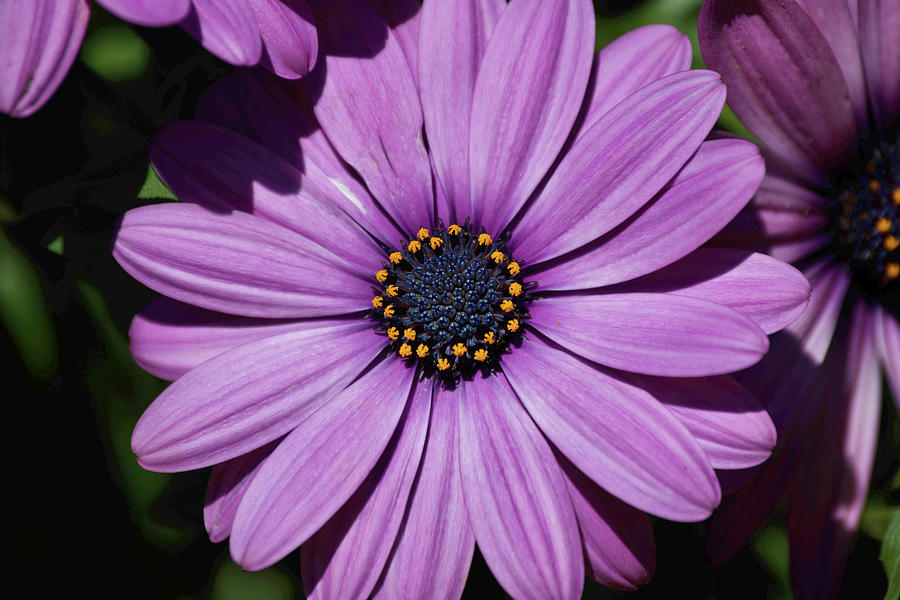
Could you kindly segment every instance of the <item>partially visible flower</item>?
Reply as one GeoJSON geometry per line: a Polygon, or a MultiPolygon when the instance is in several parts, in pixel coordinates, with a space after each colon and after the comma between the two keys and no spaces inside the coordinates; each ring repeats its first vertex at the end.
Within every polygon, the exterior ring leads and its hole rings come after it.
{"type": "Polygon", "coordinates": [[[145,469],[179,471],[213,465],[204,517],[212,540],[229,538],[233,558],[248,570],[273,564],[301,544],[301,577],[310,598],[459,598],[476,543],[500,584],[515,598],[578,598],[585,573],[611,587],[632,589],[649,579],[656,565],[648,512],[677,521],[706,519],[721,497],[714,470],[745,468],[765,460],[775,440],[771,422],[749,393],[724,374],[756,362],[767,348],[765,333],[779,330],[803,312],[809,285],[795,269],[769,257],[739,250],[698,249],[747,203],[763,177],[762,160],[753,144],[739,140],[704,141],[724,103],[725,90],[715,73],[690,70],[690,42],[669,26],[633,31],[594,56],[594,15],[590,0],[427,0],[416,28],[391,29],[360,0],[313,3],[323,48],[323,68],[298,85],[248,70],[220,80],[198,103],[198,121],[169,124],[159,131],[149,150],[155,169],[185,203],[141,207],[124,215],[113,247],[117,260],[132,275],[164,296],[135,318],[130,332],[134,357],[150,372],[176,381],[144,412],[131,444],[145,469]]]}
{"type": "MultiPolygon", "coordinates": [[[[304,76],[315,64],[318,51],[317,35],[307,0],[97,0],[101,5],[127,21],[146,26],[180,25],[209,51],[231,64],[242,66],[260,64],[281,77],[293,79],[304,76]]],[[[83,0],[0,0],[0,111],[16,117],[27,117],[43,106],[64,78],[76,56],[83,38],[89,15],[89,1],[83,0]]]]}
{"type": "Polygon", "coordinates": [[[706,0],[700,17],[700,43],[706,63],[722,73],[734,111],[762,142],[769,169],[758,195],[715,243],[768,251],[774,256],[791,261],[806,274],[813,287],[810,310],[772,341],[772,350],[761,363],[739,378],[766,405],[779,430],[779,446],[764,468],[736,479],[731,486],[745,485],[723,502],[711,528],[710,551],[715,559],[726,559],[744,544],[781,499],[786,496],[793,582],[801,598],[831,598],[839,592],[846,558],[865,503],[878,433],[883,369],[900,407],[900,125],[900,2],[893,0],[828,1],[824,0],[706,0]]]}

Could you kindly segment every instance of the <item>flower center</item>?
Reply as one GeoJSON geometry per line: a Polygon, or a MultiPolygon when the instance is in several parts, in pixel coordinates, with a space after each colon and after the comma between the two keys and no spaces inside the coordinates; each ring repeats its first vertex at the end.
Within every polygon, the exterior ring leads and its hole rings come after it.
{"type": "Polygon", "coordinates": [[[884,292],[889,288],[897,287],[900,280],[900,146],[882,141],[871,153],[868,160],[854,173],[850,173],[839,179],[838,193],[830,214],[835,230],[834,249],[838,255],[848,262],[854,274],[868,287],[874,287],[884,292]]]}
{"type": "Polygon", "coordinates": [[[390,348],[411,365],[420,364],[425,374],[439,378],[446,384],[455,384],[461,377],[470,379],[479,371],[487,373],[497,368],[501,356],[521,340],[524,322],[528,319],[526,285],[522,279],[520,266],[508,253],[503,242],[494,240],[486,233],[475,233],[467,226],[451,225],[445,229],[440,222],[434,233],[423,227],[404,249],[390,253],[383,269],[376,274],[379,290],[373,300],[373,316],[380,324],[378,329],[386,335],[390,348]]]}

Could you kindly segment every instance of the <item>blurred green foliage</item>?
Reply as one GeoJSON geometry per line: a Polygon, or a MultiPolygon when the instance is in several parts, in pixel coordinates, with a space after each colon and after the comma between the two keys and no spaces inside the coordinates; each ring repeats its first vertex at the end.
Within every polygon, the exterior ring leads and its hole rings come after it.
{"type": "Polygon", "coordinates": [[[112,82],[122,82],[137,79],[146,72],[150,61],[150,48],[131,28],[123,23],[96,26],[86,34],[80,53],[80,58],[99,75],[112,82]]]}
{"type": "Polygon", "coordinates": [[[884,600],[894,600],[900,597],[900,514],[895,514],[886,533],[885,538],[880,557],[884,565],[889,581],[889,586],[884,600]]]}

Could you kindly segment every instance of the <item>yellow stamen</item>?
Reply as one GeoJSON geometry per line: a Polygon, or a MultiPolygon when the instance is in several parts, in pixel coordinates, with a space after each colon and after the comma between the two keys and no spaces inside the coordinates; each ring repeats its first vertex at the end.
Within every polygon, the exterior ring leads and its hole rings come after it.
{"type": "Polygon", "coordinates": [[[477,361],[483,362],[487,359],[488,355],[487,350],[483,349],[479,349],[475,351],[473,358],[477,361]]]}
{"type": "Polygon", "coordinates": [[[893,204],[896,205],[900,205],[900,187],[899,187],[892,189],[891,195],[891,199],[893,204]]]}
{"type": "Polygon", "coordinates": [[[520,272],[520,266],[517,262],[513,261],[507,265],[507,269],[509,270],[510,274],[514,276],[519,274],[520,272]]]}
{"type": "Polygon", "coordinates": [[[875,230],[880,233],[886,233],[890,231],[891,227],[891,222],[888,218],[882,217],[876,220],[875,225],[875,230]]]}
{"type": "Polygon", "coordinates": [[[387,330],[386,334],[392,341],[396,341],[399,337],[399,332],[397,328],[396,327],[392,327],[387,330]]]}
{"type": "Polygon", "coordinates": [[[383,297],[379,296],[375,296],[372,301],[373,307],[376,308],[381,308],[383,304],[383,297]]]}
{"type": "Polygon", "coordinates": [[[409,344],[403,343],[399,350],[399,355],[405,358],[411,356],[412,352],[412,348],[409,344]]]}
{"type": "Polygon", "coordinates": [[[490,345],[494,343],[494,332],[490,331],[486,333],[485,334],[483,338],[483,342],[490,345]]]}
{"type": "Polygon", "coordinates": [[[880,182],[877,180],[873,179],[871,180],[870,180],[868,185],[870,192],[874,193],[878,191],[880,187],[880,182]]]}
{"type": "Polygon", "coordinates": [[[461,231],[461,227],[455,224],[451,224],[448,228],[448,233],[452,235],[457,235],[462,232],[461,231]]]}
{"type": "Polygon", "coordinates": [[[491,244],[492,240],[491,236],[486,233],[483,233],[479,235],[478,240],[478,244],[486,246],[491,244]]]}
{"type": "Polygon", "coordinates": [[[900,247],[900,237],[889,235],[884,238],[883,243],[883,247],[889,252],[890,252],[900,247]]]}
{"type": "Polygon", "coordinates": [[[394,252],[389,255],[389,259],[392,264],[398,264],[401,262],[402,258],[402,253],[400,252],[394,252]]]}
{"type": "Polygon", "coordinates": [[[465,345],[461,343],[458,343],[452,347],[452,351],[455,356],[462,356],[467,353],[467,349],[465,345]]]}
{"type": "Polygon", "coordinates": [[[416,350],[416,353],[419,358],[424,358],[428,355],[429,351],[429,347],[423,344],[419,344],[416,350]]]}
{"type": "Polygon", "coordinates": [[[427,229],[423,227],[421,228],[420,228],[417,234],[417,238],[423,242],[425,238],[429,237],[430,233],[428,229],[427,229]]]}
{"type": "Polygon", "coordinates": [[[900,263],[890,262],[885,265],[885,281],[891,281],[899,277],[900,277],[900,263]]]}
{"type": "Polygon", "coordinates": [[[433,237],[429,239],[429,244],[431,248],[431,249],[435,250],[441,246],[443,242],[443,238],[433,237]]]}
{"type": "Polygon", "coordinates": [[[381,283],[385,282],[388,276],[388,271],[386,270],[381,270],[376,273],[376,280],[381,283]]]}
{"type": "Polygon", "coordinates": [[[516,319],[511,319],[507,324],[507,328],[510,332],[514,332],[518,330],[520,326],[518,320],[516,319]]]}
{"type": "Polygon", "coordinates": [[[441,358],[437,360],[437,366],[438,370],[443,371],[444,371],[450,368],[450,365],[448,360],[444,358],[441,358]]]}
{"type": "Polygon", "coordinates": [[[395,312],[395,311],[392,304],[390,304],[385,307],[384,312],[384,317],[389,318],[393,316],[395,312]]]}
{"type": "Polygon", "coordinates": [[[416,338],[416,330],[411,328],[408,328],[404,330],[404,337],[410,341],[414,341],[416,338]]]}
{"type": "Polygon", "coordinates": [[[412,253],[413,253],[417,252],[421,250],[421,244],[418,240],[413,240],[409,242],[408,247],[408,251],[412,253]]]}
{"type": "Polygon", "coordinates": [[[515,308],[515,304],[510,300],[506,299],[501,302],[500,307],[504,312],[510,312],[515,308]]]}
{"type": "Polygon", "coordinates": [[[495,251],[491,254],[491,259],[497,264],[505,260],[505,255],[501,252],[499,250],[495,251]]]}
{"type": "Polygon", "coordinates": [[[513,282],[509,287],[509,294],[513,296],[519,296],[522,291],[522,286],[517,282],[513,282]]]}
{"type": "Polygon", "coordinates": [[[397,296],[399,288],[397,285],[392,284],[387,287],[385,291],[388,296],[393,297],[397,296]]]}

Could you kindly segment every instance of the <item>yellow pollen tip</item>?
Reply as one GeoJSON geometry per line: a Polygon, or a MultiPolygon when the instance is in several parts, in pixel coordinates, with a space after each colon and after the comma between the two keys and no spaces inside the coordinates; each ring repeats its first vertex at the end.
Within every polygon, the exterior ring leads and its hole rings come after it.
{"type": "Polygon", "coordinates": [[[885,265],[885,281],[891,281],[899,277],[900,277],[900,263],[890,262],[885,265]]]}
{"type": "Polygon", "coordinates": [[[405,358],[411,356],[412,352],[412,348],[409,344],[403,343],[399,350],[399,355],[405,358]]]}
{"type": "Polygon", "coordinates": [[[899,187],[892,189],[891,195],[891,199],[893,204],[896,205],[900,205],[900,187],[899,187]]]}
{"type": "Polygon", "coordinates": [[[478,240],[478,244],[481,245],[486,246],[492,243],[492,239],[491,236],[486,233],[483,233],[479,235],[478,240]]]}
{"type": "Polygon", "coordinates": [[[373,307],[376,308],[381,308],[383,304],[383,297],[379,296],[375,296],[372,300],[373,307]]]}
{"type": "Polygon", "coordinates": [[[400,252],[394,252],[389,255],[389,259],[391,263],[396,265],[400,263],[402,259],[402,253],[400,252]]]}
{"type": "Polygon", "coordinates": [[[875,230],[880,233],[886,233],[890,231],[891,227],[891,222],[888,218],[882,217],[876,220],[875,225],[875,230]]]}
{"type": "Polygon", "coordinates": [[[520,326],[518,320],[516,319],[511,319],[507,324],[507,328],[510,332],[514,332],[518,330],[520,326]]]}
{"type": "Polygon", "coordinates": [[[462,232],[461,231],[461,227],[455,224],[451,224],[448,228],[448,233],[452,235],[457,235],[462,232]]]}
{"type": "Polygon", "coordinates": [[[429,237],[430,233],[429,230],[423,227],[418,230],[417,234],[417,238],[423,242],[425,238],[429,237]]]}
{"type": "Polygon", "coordinates": [[[409,242],[408,247],[408,251],[413,253],[417,252],[422,249],[421,248],[421,244],[418,240],[413,240],[409,242]]]}
{"type": "Polygon", "coordinates": [[[408,328],[404,330],[404,337],[410,341],[414,341],[416,338],[416,330],[411,328],[408,328]]]}
{"type": "Polygon", "coordinates": [[[399,289],[400,288],[396,285],[391,284],[387,287],[385,291],[388,296],[393,297],[397,296],[399,289]]]}
{"type": "Polygon", "coordinates": [[[889,252],[890,252],[900,247],[900,237],[889,235],[884,238],[883,243],[883,247],[889,252]]]}
{"type": "Polygon", "coordinates": [[[381,270],[376,273],[376,280],[381,283],[385,282],[388,277],[388,271],[386,270],[381,270]]]}
{"type": "Polygon", "coordinates": [[[423,344],[419,344],[416,350],[416,353],[419,358],[424,358],[428,355],[429,351],[429,347],[423,344]]]}
{"type": "Polygon", "coordinates": [[[505,260],[505,256],[502,252],[498,251],[494,251],[491,255],[491,259],[497,264],[498,264],[505,260]]]}
{"type": "Polygon", "coordinates": [[[467,348],[463,343],[458,343],[452,347],[452,351],[454,355],[459,357],[467,354],[467,348]]]}
{"type": "Polygon", "coordinates": [[[429,244],[431,248],[431,249],[435,250],[442,245],[443,241],[443,239],[441,238],[433,237],[429,239],[429,244]]]}
{"type": "Polygon", "coordinates": [[[517,262],[513,261],[507,265],[507,269],[509,270],[510,274],[514,276],[519,274],[520,272],[520,266],[517,262]]]}
{"type": "Polygon", "coordinates": [[[396,327],[392,327],[387,330],[386,334],[392,341],[396,341],[399,337],[399,332],[397,328],[396,327]]]}
{"type": "Polygon", "coordinates": [[[519,296],[522,292],[522,285],[517,282],[515,282],[509,285],[509,294],[513,296],[519,296]]]}
{"type": "Polygon", "coordinates": [[[487,350],[483,349],[479,349],[475,351],[473,358],[477,361],[483,362],[487,359],[488,355],[487,350]]]}
{"type": "Polygon", "coordinates": [[[868,186],[870,191],[874,193],[878,191],[880,187],[880,184],[878,180],[873,179],[869,181],[868,186]]]}
{"type": "Polygon", "coordinates": [[[515,307],[514,303],[510,300],[506,299],[508,300],[503,300],[500,305],[500,308],[505,312],[511,312],[515,307]]]}
{"type": "Polygon", "coordinates": [[[437,360],[437,366],[438,370],[443,371],[444,371],[450,368],[450,365],[448,360],[444,358],[441,358],[437,360]]]}
{"type": "Polygon", "coordinates": [[[390,304],[385,307],[384,312],[384,317],[389,318],[393,316],[395,312],[395,311],[392,304],[390,304]]]}
{"type": "Polygon", "coordinates": [[[490,345],[494,343],[494,332],[491,331],[486,333],[485,334],[483,338],[483,342],[490,345]]]}

